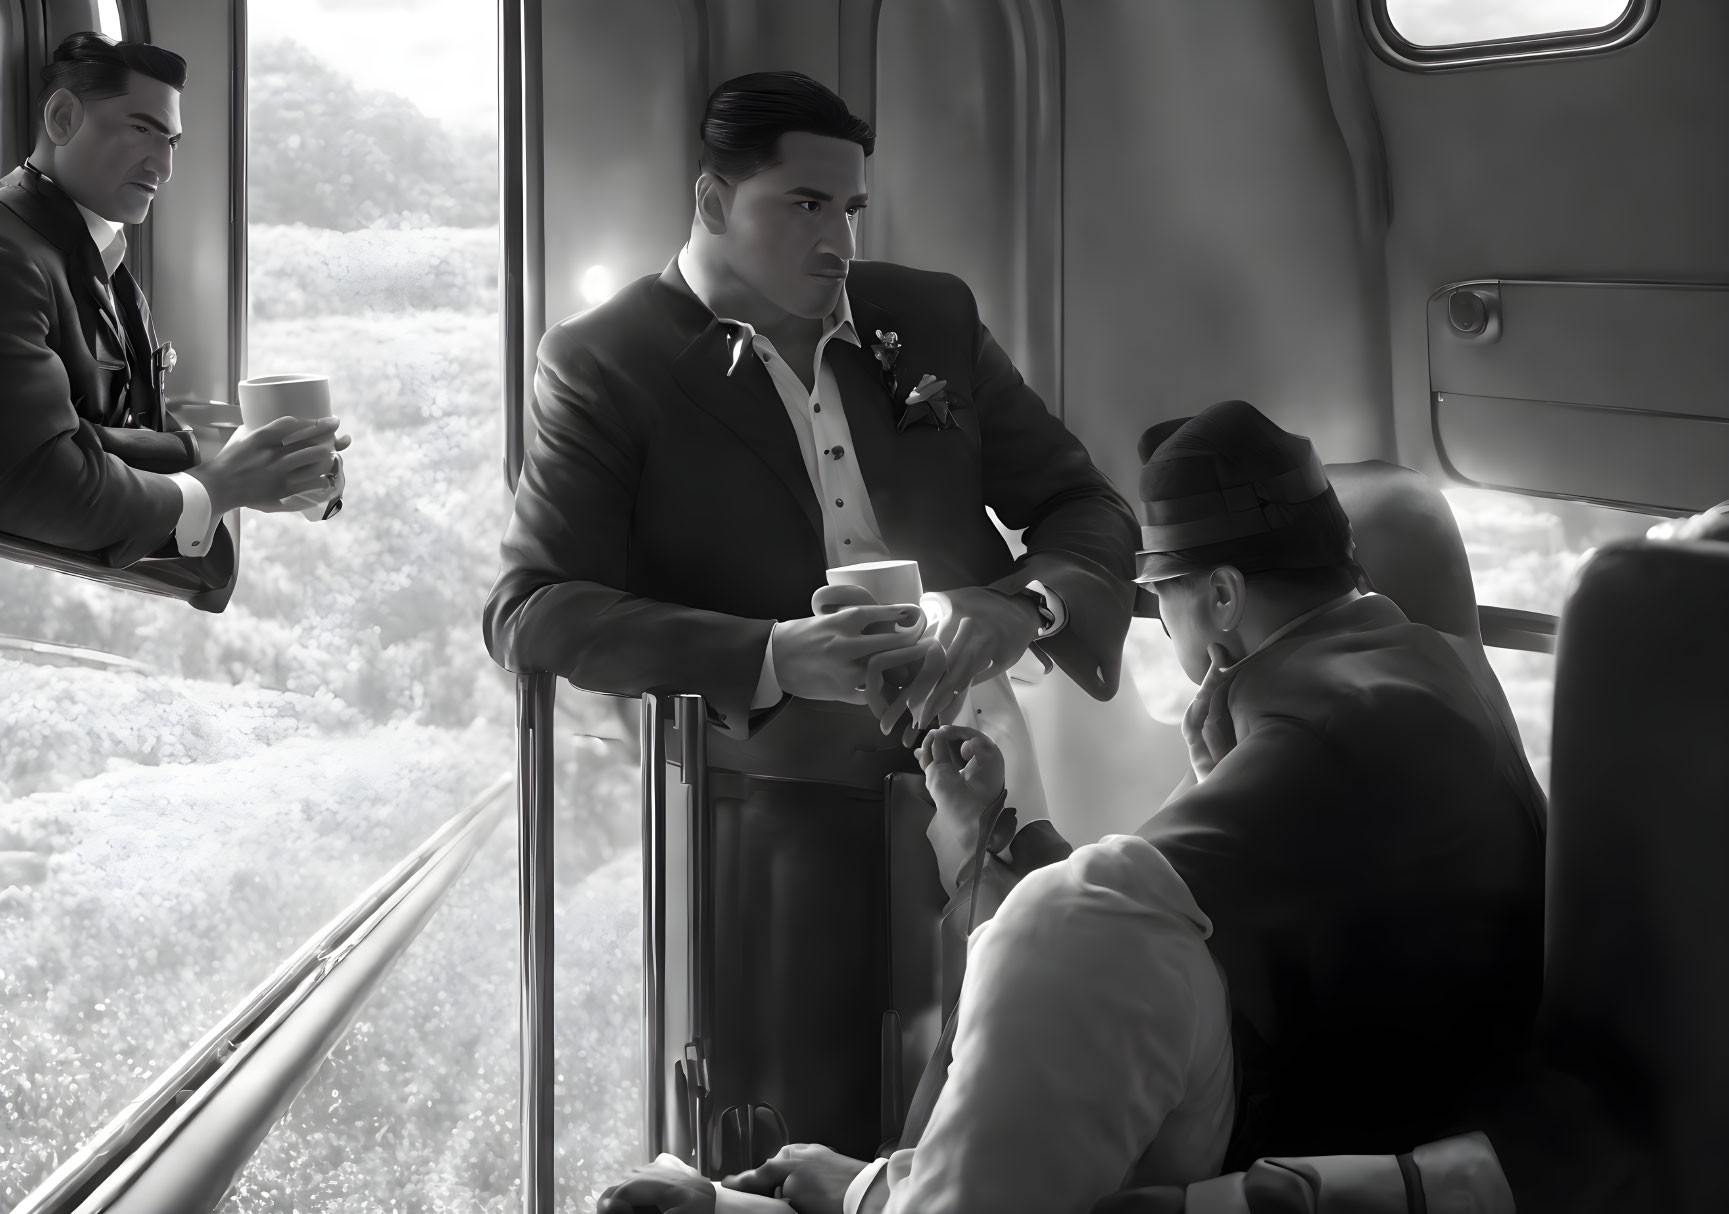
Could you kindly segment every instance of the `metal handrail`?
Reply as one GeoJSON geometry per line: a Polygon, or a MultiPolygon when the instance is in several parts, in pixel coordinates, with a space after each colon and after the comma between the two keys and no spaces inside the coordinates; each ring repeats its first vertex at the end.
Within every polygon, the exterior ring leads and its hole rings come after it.
{"type": "Polygon", "coordinates": [[[304,944],[232,1010],[24,1199],[11,1214],[65,1214],[83,1201],[173,1114],[178,1101],[215,1077],[232,1054],[257,1031],[404,886],[432,862],[434,856],[508,790],[513,778],[506,774],[369,887],[358,899],[304,944]]]}
{"type": "Polygon", "coordinates": [[[91,667],[145,674],[153,673],[149,666],[133,659],[85,647],[37,640],[9,635],[0,635],[0,650],[43,658],[58,659],[91,667]]]}
{"type": "Polygon", "coordinates": [[[457,833],[310,976],[233,1055],[215,1076],[177,1109],[140,1152],[133,1152],[80,1208],[76,1214],[158,1214],[162,1211],[207,1214],[222,1203],[260,1144],[312,1078],[397,961],[418,936],[443,899],[503,817],[504,801],[496,800],[457,833]]]}

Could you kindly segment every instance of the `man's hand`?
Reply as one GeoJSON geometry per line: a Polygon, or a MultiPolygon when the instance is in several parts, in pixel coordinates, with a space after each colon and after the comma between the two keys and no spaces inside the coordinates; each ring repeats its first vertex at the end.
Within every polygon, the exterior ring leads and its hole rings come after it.
{"type": "Polygon", "coordinates": [[[331,485],[325,474],[331,470],[334,452],[346,449],[350,442],[349,436],[334,437],[340,422],[335,417],[309,421],[288,416],[235,436],[210,460],[187,471],[201,481],[210,497],[213,514],[219,515],[243,506],[273,513],[300,508],[286,503],[290,498],[331,485]]]}
{"type": "Polygon", "coordinates": [[[875,705],[872,696],[888,670],[919,661],[926,647],[918,638],[923,617],[919,607],[908,605],[877,605],[866,590],[852,586],[823,586],[812,597],[812,617],[777,624],[772,641],[775,676],[784,692],[806,699],[875,705]]]}
{"type": "Polygon", "coordinates": [[[881,716],[885,734],[904,710],[911,710],[914,729],[946,723],[969,688],[1005,672],[1019,662],[1037,636],[1041,623],[1040,611],[1027,596],[1004,593],[990,588],[971,587],[926,595],[935,601],[937,619],[934,637],[944,651],[942,661],[927,660],[906,688],[886,705],[881,716]]]}
{"type": "Polygon", "coordinates": [[[811,1144],[790,1144],[757,1168],[725,1179],[722,1184],[731,1189],[784,1199],[800,1214],[841,1214],[847,1188],[867,1164],[839,1154],[822,1146],[811,1144]]]}
{"type": "Polygon", "coordinates": [[[716,1208],[716,1197],[711,1182],[687,1171],[660,1163],[654,1163],[635,1170],[627,1180],[604,1191],[595,1204],[595,1214],[638,1214],[644,1210],[663,1214],[713,1214],[716,1208]]]}
{"type": "Polygon", "coordinates": [[[1235,667],[1229,664],[1229,653],[1222,645],[1215,643],[1208,647],[1210,663],[1208,671],[1184,715],[1182,730],[1197,783],[1205,779],[1235,744],[1234,728],[1225,701],[1225,694],[1235,667]]]}
{"type": "Polygon", "coordinates": [[[985,814],[1005,789],[1005,763],[1001,751],[985,734],[969,728],[946,725],[929,733],[916,753],[937,811],[927,832],[943,875],[956,873],[974,857],[985,814]]]}

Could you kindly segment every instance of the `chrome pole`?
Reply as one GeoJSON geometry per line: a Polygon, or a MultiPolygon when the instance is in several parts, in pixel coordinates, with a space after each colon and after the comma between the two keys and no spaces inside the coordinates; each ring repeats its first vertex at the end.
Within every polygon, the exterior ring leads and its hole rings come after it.
{"type": "Polygon", "coordinates": [[[551,674],[541,673],[518,676],[518,747],[519,879],[521,930],[521,1070],[522,1208],[525,1214],[551,1214],[555,1211],[553,985],[554,974],[553,863],[553,760],[552,729],[555,682],[551,674]]]}
{"type": "Polygon", "coordinates": [[[666,1023],[662,982],[666,944],[666,788],[663,699],[652,693],[641,697],[640,756],[642,783],[642,812],[641,833],[643,918],[644,1129],[643,1148],[650,1160],[666,1149],[666,1106],[667,1090],[666,1023]]]}

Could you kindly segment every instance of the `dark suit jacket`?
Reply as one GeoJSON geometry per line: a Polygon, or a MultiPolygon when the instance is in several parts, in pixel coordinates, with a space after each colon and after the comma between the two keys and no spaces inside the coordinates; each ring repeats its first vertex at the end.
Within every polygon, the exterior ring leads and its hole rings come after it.
{"type": "Polygon", "coordinates": [[[1181,874],[1214,926],[1212,945],[1229,979],[1244,1090],[1234,1167],[1265,1155],[1399,1152],[1448,1131],[1481,1083],[1505,1072],[1526,1042],[1540,994],[1545,800],[1522,754],[1442,634],[1408,621],[1391,599],[1370,595],[1320,617],[1241,663],[1226,696],[1237,743],[1205,781],[1176,795],[1141,829],[1181,874]]]}
{"type": "MultiPolygon", "coordinates": [[[[782,401],[760,360],[745,357],[730,378],[726,330],[685,285],[674,264],[662,274],[635,281],[604,305],[560,323],[540,343],[532,435],[503,546],[503,569],[485,608],[485,639],[494,658],[511,671],[549,670],[591,690],[626,694],[678,691],[705,695],[716,723],[734,738],[747,737],[767,719],[749,710],[773,620],[805,617],[827,568],[819,507],[782,401]]],[[[885,542],[897,558],[917,559],[927,591],[987,584],[1014,590],[1037,578],[1063,598],[1069,622],[1040,648],[1096,698],[1114,695],[1132,600],[1132,562],[1138,534],[1131,512],[1079,442],[1047,411],[982,324],[970,290],[953,275],[854,261],[846,288],[863,349],[835,340],[828,347],[852,439],[885,542]],[[896,413],[869,347],[878,328],[900,334],[903,392],[926,372],[947,380],[956,426],[895,429],[896,413]],[[1026,557],[1014,561],[985,512],[989,505],[1010,528],[1025,528],[1026,557]]]]}
{"type": "Polygon", "coordinates": [[[156,376],[135,373],[128,363],[126,328],[146,347],[139,368],[147,367],[155,341],[147,304],[139,293],[130,323],[110,304],[102,259],[75,204],[52,183],[22,166],[0,181],[0,532],[88,554],[117,569],[154,555],[197,570],[204,584],[225,594],[234,579],[234,548],[225,524],[218,526],[210,557],[180,558],[172,535],[183,503],[179,488],[163,474],[188,467],[187,448],[165,408],[156,376]]]}
{"type": "MultiPolygon", "coordinates": [[[[1224,696],[1237,743],[1203,783],[1186,780],[1139,832],[1169,859],[1214,925],[1210,942],[1230,986],[1240,1084],[1238,1127],[1225,1170],[1248,1168],[1257,1157],[1400,1152],[1470,1125],[1482,1095],[1505,1082],[1528,1039],[1541,990],[1545,798],[1518,746],[1442,633],[1410,622],[1389,598],[1370,595],[1313,620],[1241,663],[1224,696]]],[[[1020,875],[1066,856],[1070,849],[1044,821],[1014,837],[1011,865],[989,862],[985,912],[1020,875]]],[[[965,915],[969,888],[957,892],[947,915],[965,915]]]]}

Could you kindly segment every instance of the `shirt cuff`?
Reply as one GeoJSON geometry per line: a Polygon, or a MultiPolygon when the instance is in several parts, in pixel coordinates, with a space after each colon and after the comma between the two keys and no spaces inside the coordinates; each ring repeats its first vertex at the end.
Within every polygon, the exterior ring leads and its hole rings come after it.
{"type": "Polygon", "coordinates": [[[858,1173],[848,1187],[843,1198],[842,1214],[858,1214],[866,1194],[888,1162],[888,1158],[878,1158],[870,1163],[858,1173]]]}
{"type": "Polygon", "coordinates": [[[1066,623],[1067,616],[1066,607],[1059,595],[1038,580],[1031,580],[1024,589],[1042,600],[1044,610],[1051,618],[1050,623],[1042,623],[1036,639],[1045,639],[1061,631],[1066,623]]]}
{"type": "MultiPolygon", "coordinates": [[[[755,711],[773,706],[781,699],[782,691],[775,673],[773,657],[773,645],[774,631],[771,630],[770,639],[766,646],[758,682],[750,703],[751,710],[755,711]]],[[[780,628],[778,621],[774,629],[780,628]]]]}
{"type": "Polygon", "coordinates": [[[208,492],[198,479],[186,473],[173,473],[170,477],[179,487],[182,497],[182,508],[175,527],[175,537],[178,551],[185,556],[203,556],[208,554],[216,527],[220,522],[220,516],[214,516],[208,492]]]}

